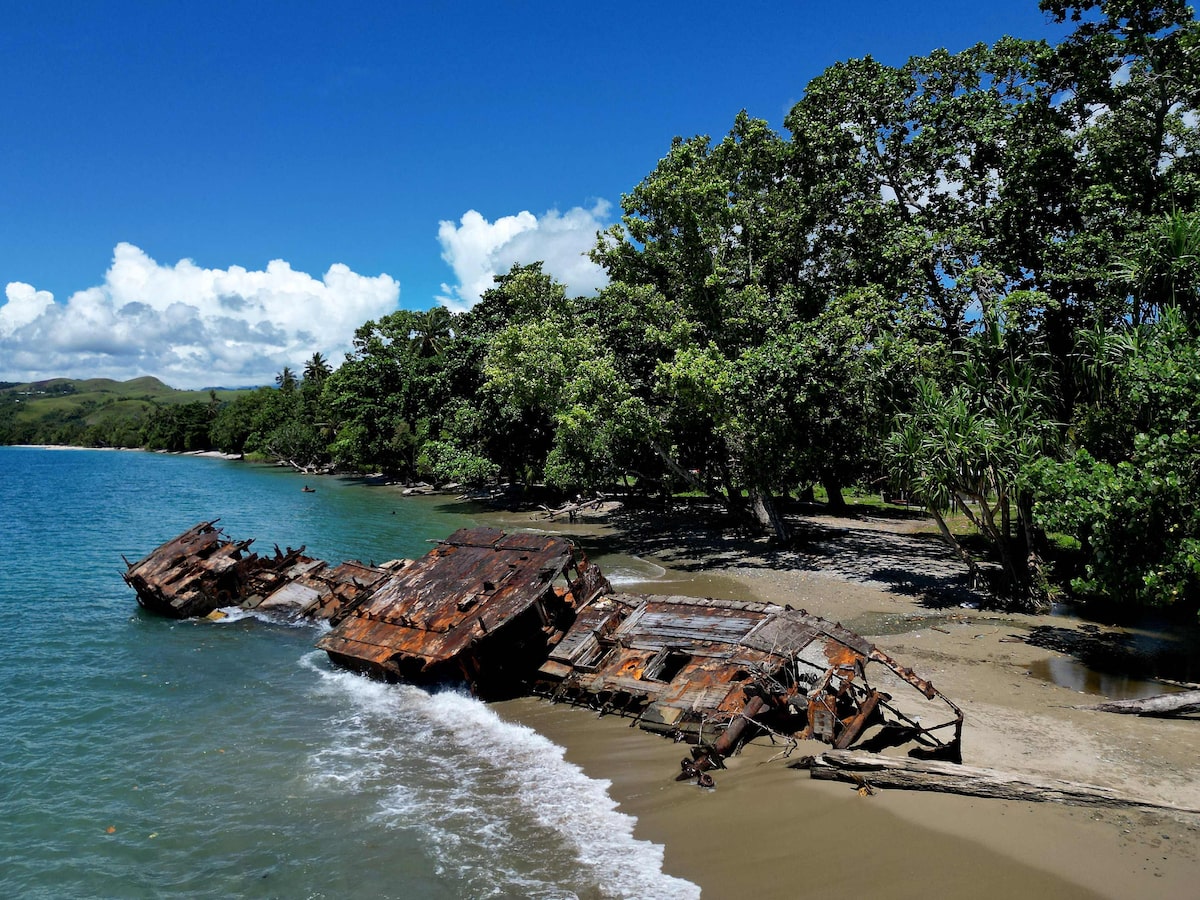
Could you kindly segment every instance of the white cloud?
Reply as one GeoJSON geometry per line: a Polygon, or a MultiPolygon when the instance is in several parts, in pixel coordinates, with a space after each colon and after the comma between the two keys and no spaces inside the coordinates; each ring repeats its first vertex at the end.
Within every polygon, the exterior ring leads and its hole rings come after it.
{"type": "Polygon", "coordinates": [[[590,209],[575,207],[564,213],[552,209],[539,218],[526,211],[490,222],[474,209],[466,212],[457,223],[440,221],[438,236],[443,249],[442,257],[453,270],[457,284],[443,284],[438,301],[452,309],[461,311],[473,306],[484,291],[493,286],[493,277],[508,271],[513,264],[542,261],[546,272],[565,284],[570,294],[586,294],[602,287],[608,282],[604,271],[585,256],[595,243],[597,232],[607,227],[610,204],[599,199],[590,209]]]}
{"type": "Polygon", "coordinates": [[[6,303],[0,307],[0,340],[14,333],[19,329],[32,323],[44,313],[53,303],[53,295],[45,291],[37,291],[33,286],[20,282],[11,282],[6,287],[6,303]]]}
{"type": "Polygon", "coordinates": [[[337,263],[319,280],[276,259],[263,270],[202,268],[186,258],[173,265],[161,265],[132,244],[122,243],[115,248],[113,262],[100,285],[76,292],[64,303],[55,303],[51,294],[20,282],[8,283],[0,313],[0,379],[22,381],[59,376],[128,378],[151,374],[176,387],[270,383],[284,364],[298,369],[314,352],[321,352],[336,365],[350,346],[354,330],[368,319],[377,318],[397,309],[400,285],[388,275],[362,276],[337,263]]]}

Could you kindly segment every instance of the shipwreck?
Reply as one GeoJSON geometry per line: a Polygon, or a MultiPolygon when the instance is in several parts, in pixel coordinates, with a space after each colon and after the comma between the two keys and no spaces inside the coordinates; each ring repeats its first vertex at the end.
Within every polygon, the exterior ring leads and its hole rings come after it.
{"type": "Polygon", "coordinates": [[[290,548],[259,556],[249,542],[229,539],[213,522],[202,522],[127,566],[124,577],[145,609],[176,618],[218,616],[229,606],[330,623],[317,643],[334,664],[378,679],[432,685],[458,682],[485,699],[529,693],[629,718],[634,725],[694,745],[679,777],[712,783],[705,770],[717,767],[747,739],[764,733],[785,742],[814,738],[838,749],[910,746],[910,756],[961,762],[962,711],[930,683],[854,632],[802,610],[776,604],[620,593],[569,539],[538,533],[507,533],[491,528],[463,529],[442,540],[424,557],[372,565],[351,561],[334,566],[290,548]]]}

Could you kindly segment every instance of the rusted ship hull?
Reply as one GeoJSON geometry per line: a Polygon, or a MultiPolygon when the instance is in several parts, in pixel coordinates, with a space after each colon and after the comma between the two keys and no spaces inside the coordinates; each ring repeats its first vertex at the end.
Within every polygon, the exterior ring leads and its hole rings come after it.
{"type": "Polygon", "coordinates": [[[235,541],[227,537],[214,521],[202,522],[159,547],[135,564],[126,560],[125,582],[134,588],[139,603],[149,611],[175,618],[195,618],[212,614],[217,609],[235,606],[327,620],[386,576],[388,569],[348,562],[336,567],[304,555],[304,547],[282,551],[276,546],[273,555],[262,557],[248,549],[254,540],[235,541]]]}
{"type": "Polygon", "coordinates": [[[345,606],[332,620],[334,627],[316,643],[336,664],[390,681],[432,683],[460,679],[482,696],[503,696],[522,689],[574,620],[576,608],[611,588],[605,579],[568,540],[554,536],[523,534],[508,535],[495,529],[477,528],[457,531],[428,554],[388,577],[357,602],[345,606]]]}
{"type": "Polygon", "coordinates": [[[640,727],[695,744],[692,761],[685,761],[684,775],[700,775],[735,750],[741,740],[765,730],[789,739],[814,738],[841,748],[912,744],[913,753],[958,761],[963,713],[936,688],[855,633],[804,611],[771,604],[619,593],[568,539],[540,534],[508,534],[489,528],[464,529],[442,541],[421,559],[374,566],[351,561],[335,567],[291,549],[261,558],[248,550],[250,542],[231,541],[211,523],[201,523],[128,567],[125,577],[147,609],[177,617],[201,616],[227,605],[330,621],[331,627],[316,643],[338,665],[384,680],[428,684],[460,681],[485,698],[525,691],[632,717],[640,727]]]}
{"type": "Polygon", "coordinates": [[[638,726],[697,744],[701,755],[715,765],[744,734],[766,729],[781,735],[817,739],[843,749],[872,734],[876,745],[912,743],[935,756],[958,759],[963,713],[930,683],[904,668],[861,636],[807,612],[771,604],[695,598],[613,594],[599,598],[579,613],[574,626],[550,653],[534,690],[553,699],[585,704],[636,717],[638,726]],[[911,697],[897,697],[903,688],[911,697]]]}

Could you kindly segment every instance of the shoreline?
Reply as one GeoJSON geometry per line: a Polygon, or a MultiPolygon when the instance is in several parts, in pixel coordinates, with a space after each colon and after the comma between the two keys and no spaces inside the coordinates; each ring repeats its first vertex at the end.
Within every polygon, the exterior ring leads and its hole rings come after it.
{"type": "Polygon", "coordinates": [[[166,455],[185,456],[220,459],[230,461],[239,461],[244,458],[239,454],[228,454],[217,450],[207,451],[180,451],[150,450],[139,447],[91,447],[75,445],[47,444],[11,444],[6,446],[22,449],[32,449],[52,451],[90,451],[113,452],[133,452],[156,453],[166,455]]]}
{"type": "MultiPolygon", "coordinates": [[[[701,885],[705,897],[750,896],[762,900],[795,896],[809,886],[913,898],[935,892],[999,899],[1018,895],[1068,897],[1191,896],[1200,855],[1200,816],[1091,808],[892,790],[861,798],[850,785],[815,782],[774,757],[782,748],[760,738],[730,760],[712,792],[674,781],[682,747],[588,710],[523,699],[497,705],[501,716],[530,726],[566,748],[566,757],[592,777],[610,782],[612,798],[638,821],[635,835],[665,846],[665,870],[701,885]]],[[[1194,721],[1147,719],[1070,708],[1102,698],[1036,676],[1047,661],[1070,658],[1020,640],[1035,629],[1096,627],[1072,616],[1011,614],[976,608],[951,591],[957,561],[893,532],[888,522],[813,515],[801,523],[819,536],[805,552],[777,555],[765,543],[735,535],[690,535],[663,521],[638,523],[621,516],[573,523],[540,521],[529,513],[489,512],[479,518],[494,527],[551,530],[574,537],[605,572],[624,571],[619,590],[791,603],[853,628],[933,681],[966,711],[963,754],[967,764],[1109,786],[1129,794],[1185,807],[1200,808],[1200,772],[1194,721]],[[910,571],[897,584],[879,580],[880,557],[898,556],[910,571]],[[853,568],[864,542],[877,557],[853,568]],[[641,547],[645,533],[660,535],[641,547]]],[[[792,753],[793,758],[827,748],[815,742],[792,753]]],[[[638,510],[636,520],[659,518],[638,510]]]]}
{"type": "MultiPolygon", "coordinates": [[[[927,898],[931,893],[999,900],[1016,896],[1077,898],[1186,895],[1194,877],[1195,857],[1170,862],[1159,859],[1145,822],[1050,804],[1019,803],[898,791],[878,791],[874,797],[860,797],[851,786],[813,781],[775,757],[781,748],[755,744],[730,760],[711,791],[673,781],[682,747],[579,708],[554,707],[542,700],[521,699],[498,705],[501,717],[527,726],[564,747],[566,760],[579,766],[588,776],[606,782],[618,808],[636,819],[634,836],[664,847],[664,872],[697,883],[704,897],[752,897],[758,900],[783,900],[801,895],[814,883],[848,896],[885,891],[890,898],[927,898]],[[1112,836],[1119,829],[1127,834],[1118,843],[1112,836]],[[1131,837],[1130,825],[1147,834],[1131,837]]],[[[793,756],[821,750],[823,745],[799,748],[793,756]]]]}
{"type": "MultiPolygon", "coordinates": [[[[816,782],[773,758],[781,748],[761,739],[730,760],[712,792],[673,780],[685,748],[590,711],[528,698],[493,705],[502,718],[529,726],[565,749],[565,758],[604,783],[620,810],[636,818],[635,836],[663,846],[665,872],[699,884],[706,898],[744,896],[767,900],[822,890],[887,892],[890,897],[975,894],[984,900],[1022,895],[1064,897],[1192,896],[1200,858],[1200,818],[886,790],[865,798],[844,784],[816,782]]],[[[794,549],[775,550],[767,542],[699,521],[691,514],[638,509],[568,521],[548,520],[538,512],[485,509],[460,501],[482,525],[561,533],[576,540],[625,591],[791,603],[854,629],[933,681],[966,712],[963,754],[967,764],[1100,784],[1134,795],[1200,808],[1200,770],[1194,722],[1146,719],[1070,709],[1075,704],[1100,700],[1035,676],[1040,664],[1069,657],[1019,640],[1036,628],[1078,629],[1082,621],[1070,616],[1030,616],[975,609],[957,585],[961,567],[940,544],[926,541],[915,524],[865,514],[851,520],[811,513],[797,517],[805,537],[794,549]]],[[[403,486],[385,485],[401,503],[403,486]]],[[[792,757],[824,750],[815,743],[792,757]]],[[[42,446],[37,449],[117,449],[42,446]]]]}

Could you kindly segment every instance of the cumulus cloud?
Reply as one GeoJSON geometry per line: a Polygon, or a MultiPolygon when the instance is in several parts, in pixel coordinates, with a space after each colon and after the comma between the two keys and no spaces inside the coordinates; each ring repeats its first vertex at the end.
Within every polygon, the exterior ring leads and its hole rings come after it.
{"type": "Polygon", "coordinates": [[[59,376],[128,378],[151,374],[176,387],[268,384],[285,364],[297,368],[316,351],[337,364],[349,346],[355,329],[368,319],[380,317],[398,308],[399,284],[388,275],[362,276],[342,264],[333,264],[321,279],[293,269],[285,260],[272,260],[264,270],[202,268],[186,258],[173,265],[161,265],[136,246],[123,242],[115,248],[113,262],[100,285],[76,292],[64,303],[56,303],[50,293],[20,282],[8,283],[0,313],[0,379],[22,381],[59,376]]]}
{"type": "Polygon", "coordinates": [[[6,302],[0,309],[0,340],[12,334],[35,321],[53,304],[53,295],[49,292],[36,290],[33,286],[20,282],[11,282],[6,287],[6,302]]]}
{"type": "Polygon", "coordinates": [[[575,207],[563,214],[553,209],[538,217],[527,211],[490,222],[475,210],[466,211],[457,224],[451,221],[440,221],[438,235],[444,261],[451,267],[457,280],[455,284],[443,284],[439,302],[458,312],[467,309],[478,301],[482,292],[493,286],[493,276],[505,273],[515,264],[542,261],[544,270],[566,285],[569,293],[583,294],[595,291],[607,283],[605,272],[585,256],[595,243],[596,232],[607,227],[610,203],[599,199],[590,209],[575,207]]]}

